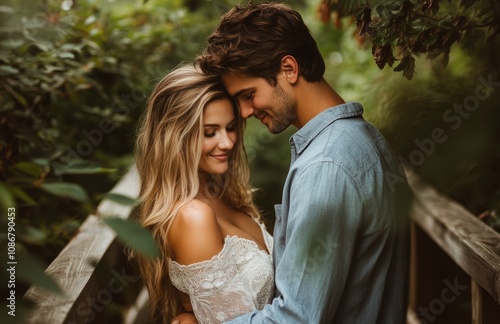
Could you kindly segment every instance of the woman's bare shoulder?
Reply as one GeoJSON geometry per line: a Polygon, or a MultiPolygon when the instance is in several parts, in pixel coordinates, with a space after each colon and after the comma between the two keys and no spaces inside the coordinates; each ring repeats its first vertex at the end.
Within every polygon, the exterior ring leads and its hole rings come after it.
{"type": "Polygon", "coordinates": [[[172,259],[181,264],[189,264],[209,260],[220,252],[223,246],[223,237],[214,211],[209,205],[197,199],[193,199],[184,206],[182,208],[174,219],[169,232],[169,244],[173,252],[172,259]]]}
{"type": "Polygon", "coordinates": [[[194,222],[211,222],[216,221],[216,217],[215,213],[211,207],[206,203],[198,199],[193,199],[184,205],[179,212],[176,218],[182,222],[182,223],[187,222],[187,223],[194,222]]]}

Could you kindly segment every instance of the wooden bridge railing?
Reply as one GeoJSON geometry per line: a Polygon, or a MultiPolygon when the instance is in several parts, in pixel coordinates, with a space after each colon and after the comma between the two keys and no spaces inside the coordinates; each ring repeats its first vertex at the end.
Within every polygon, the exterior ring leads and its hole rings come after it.
{"type": "Polygon", "coordinates": [[[414,174],[407,172],[409,182],[415,194],[415,200],[411,210],[412,228],[412,256],[411,267],[410,308],[421,323],[470,323],[479,324],[500,323],[500,235],[459,204],[440,193],[432,187],[426,184],[414,174]]]}
{"type": "MultiPolygon", "coordinates": [[[[118,241],[115,232],[101,221],[101,217],[111,216],[125,218],[134,217],[135,209],[129,206],[122,205],[109,200],[103,200],[98,207],[96,215],[90,215],[81,226],[78,233],[67,245],[45,271],[60,285],[64,295],[58,295],[47,291],[35,286],[30,287],[24,297],[35,302],[35,307],[27,316],[26,323],[54,324],[65,323],[144,323],[148,321],[147,311],[143,313],[145,300],[147,300],[147,293],[138,285],[138,277],[134,266],[127,260],[123,245],[118,241]]],[[[131,168],[110,192],[138,198],[139,180],[135,168],[131,168]]]]}
{"type": "MultiPolygon", "coordinates": [[[[410,299],[408,323],[470,323],[479,324],[500,323],[500,235],[494,231],[457,203],[451,200],[423,182],[415,175],[409,174],[408,178],[415,195],[415,202],[411,209],[412,227],[412,253],[410,299]],[[453,319],[453,314],[458,314],[459,320],[453,319]]],[[[122,245],[117,241],[115,233],[95,215],[90,215],[82,225],[79,232],[47,269],[46,273],[59,283],[65,295],[59,296],[36,287],[31,287],[24,297],[36,301],[36,307],[28,316],[26,323],[116,323],[137,324],[150,322],[147,307],[147,292],[138,284],[137,273],[124,254],[122,245]]],[[[136,171],[133,167],[111,191],[135,198],[138,194],[139,181],[136,171]]],[[[135,209],[105,200],[98,207],[98,215],[111,215],[125,218],[134,217],[135,209]]]]}

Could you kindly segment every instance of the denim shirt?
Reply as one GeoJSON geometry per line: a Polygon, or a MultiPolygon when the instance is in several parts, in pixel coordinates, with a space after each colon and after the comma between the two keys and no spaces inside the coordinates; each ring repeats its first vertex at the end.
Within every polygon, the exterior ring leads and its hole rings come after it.
{"type": "Polygon", "coordinates": [[[262,309],[236,318],[230,323],[278,323],[282,324],[303,323],[406,323],[408,266],[409,257],[408,204],[409,190],[401,167],[392,153],[386,141],[376,128],[362,118],[363,108],[359,103],[350,102],[329,109],[316,116],[291,137],[292,160],[290,169],[284,186],[282,204],[275,206],[276,217],[273,254],[275,270],[276,294],[273,302],[262,309]]]}

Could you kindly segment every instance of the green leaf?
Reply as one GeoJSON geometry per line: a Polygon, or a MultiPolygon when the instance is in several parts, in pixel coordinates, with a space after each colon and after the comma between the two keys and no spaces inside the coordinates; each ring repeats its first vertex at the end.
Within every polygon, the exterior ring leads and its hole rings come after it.
{"type": "Polygon", "coordinates": [[[425,47],[433,46],[436,42],[438,39],[440,35],[437,33],[435,33],[430,36],[423,39],[422,41],[422,45],[427,46],[425,47]]]}
{"type": "Polygon", "coordinates": [[[16,274],[18,278],[28,283],[37,285],[49,291],[57,293],[62,295],[62,291],[56,282],[50,277],[44,273],[45,267],[38,261],[26,252],[19,249],[17,253],[17,259],[16,274]]]}
{"type": "Polygon", "coordinates": [[[88,200],[88,196],[86,192],[80,185],[72,183],[58,182],[60,183],[44,183],[39,187],[44,191],[59,197],[72,199],[80,202],[84,202],[88,200]]]}
{"type": "Polygon", "coordinates": [[[0,75],[8,75],[15,74],[19,73],[19,70],[11,66],[4,65],[0,65],[0,75]]]}
{"type": "Polygon", "coordinates": [[[119,240],[138,252],[148,257],[153,258],[158,257],[160,253],[155,241],[148,230],[142,227],[136,221],[122,219],[117,217],[107,217],[102,220],[115,231],[119,240]]]}
{"type": "Polygon", "coordinates": [[[46,167],[48,166],[50,162],[49,159],[45,158],[37,158],[33,159],[33,162],[39,165],[39,166],[46,167]]]}
{"type": "Polygon", "coordinates": [[[0,12],[2,13],[6,13],[11,14],[15,12],[15,9],[11,7],[1,5],[0,8],[0,12]]]}
{"type": "Polygon", "coordinates": [[[409,80],[413,79],[415,67],[415,61],[414,57],[410,54],[408,54],[404,56],[399,65],[394,68],[394,71],[397,72],[403,71],[403,76],[409,80]]]}
{"type": "Polygon", "coordinates": [[[47,234],[45,231],[35,228],[31,226],[27,226],[22,233],[19,233],[19,238],[20,238],[25,242],[31,244],[39,245],[43,245],[46,244],[47,234]]]}
{"type": "Polygon", "coordinates": [[[18,39],[6,39],[8,40],[4,40],[0,41],[0,47],[6,48],[9,49],[13,49],[18,48],[25,44],[26,43],[22,40],[18,39]]]}
{"type": "Polygon", "coordinates": [[[140,199],[137,199],[133,198],[123,195],[111,192],[104,195],[103,198],[104,199],[110,200],[125,206],[136,206],[140,203],[140,199]]]}
{"type": "Polygon", "coordinates": [[[64,44],[59,48],[60,50],[69,51],[75,51],[79,53],[81,52],[81,46],[83,46],[79,44],[67,43],[65,44],[64,44]]]}
{"type": "Polygon", "coordinates": [[[53,49],[54,45],[49,42],[45,42],[39,41],[31,44],[31,45],[36,47],[38,49],[43,52],[47,52],[52,49],[53,49]]]}
{"type": "Polygon", "coordinates": [[[390,16],[390,15],[386,6],[382,5],[377,5],[375,9],[377,13],[381,20],[388,20],[390,16]]]}
{"type": "Polygon", "coordinates": [[[65,165],[58,163],[51,163],[55,170],[59,174],[92,174],[111,173],[117,170],[113,168],[106,168],[94,162],[86,160],[80,159],[72,159],[65,165]]]}
{"type": "Polygon", "coordinates": [[[2,182],[0,182],[0,205],[2,208],[2,210],[6,210],[6,209],[11,207],[15,207],[15,203],[14,198],[11,192],[6,185],[2,182]]]}
{"type": "Polygon", "coordinates": [[[100,167],[98,166],[61,166],[56,169],[57,174],[94,174],[111,173],[116,171],[116,169],[100,167]]]}
{"type": "Polygon", "coordinates": [[[95,42],[88,39],[86,39],[83,41],[83,45],[84,44],[89,47],[96,50],[100,50],[101,49],[98,43],[95,42]]]}
{"type": "Polygon", "coordinates": [[[73,53],[69,52],[63,52],[56,55],[60,58],[64,58],[73,59],[75,58],[75,55],[73,53]]]}
{"type": "Polygon", "coordinates": [[[22,162],[17,163],[12,167],[15,169],[20,171],[25,174],[29,175],[35,178],[39,177],[42,171],[42,168],[38,165],[34,163],[30,162],[26,162],[24,161],[22,162]]]}

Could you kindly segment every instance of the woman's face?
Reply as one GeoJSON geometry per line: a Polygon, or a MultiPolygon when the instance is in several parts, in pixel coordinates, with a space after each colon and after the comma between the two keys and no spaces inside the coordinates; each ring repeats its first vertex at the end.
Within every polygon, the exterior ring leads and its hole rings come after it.
{"type": "Polygon", "coordinates": [[[236,125],[236,121],[232,104],[228,99],[224,98],[209,103],[204,109],[203,115],[204,135],[202,153],[199,169],[210,174],[223,174],[228,170],[229,164],[229,154],[235,143],[237,138],[236,125]]]}

